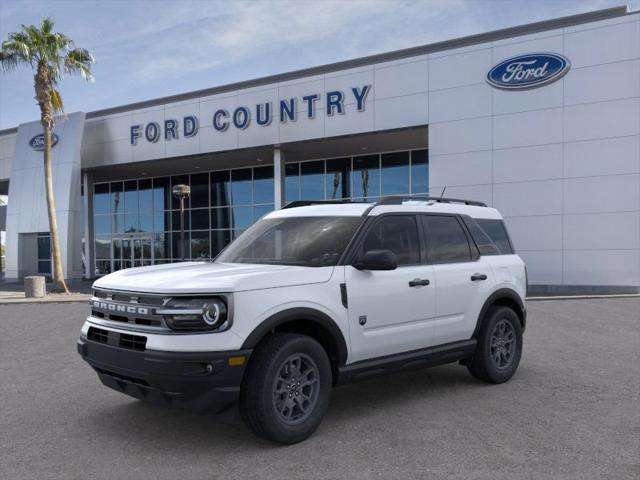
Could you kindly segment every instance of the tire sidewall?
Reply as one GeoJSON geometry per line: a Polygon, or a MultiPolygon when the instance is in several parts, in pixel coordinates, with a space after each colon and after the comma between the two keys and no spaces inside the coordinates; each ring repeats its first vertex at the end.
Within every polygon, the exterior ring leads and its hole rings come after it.
{"type": "Polygon", "coordinates": [[[318,342],[311,338],[303,336],[296,336],[284,344],[275,355],[267,368],[263,387],[261,391],[261,401],[267,414],[264,419],[266,429],[275,437],[286,443],[294,443],[305,439],[318,427],[328,408],[331,396],[332,382],[331,366],[327,355],[323,348],[318,342]],[[290,425],[283,423],[280,419],[273,402],[272,386],[283,362],[291,355],[296,353],[303,353],[311,357],[316,364],[319,374],[319,391],[316,406],[307,419],[298,425],[290,425]]]}
{"type": "Polygon", "coordinates": [[[493,382],[498,383],[503,383],[510,379],[518,368],[522,353],[523,346],[522,331],[520,320],[516,313],[511,309],[507,307],[498,307],[490,310],[487,320],[483,326],[482,334],[480,340],[482,343],[481,348],[482,360],[484,364],[484,369],[493,382]],[[516,340],[516,350],[514,354],[514,359],[508,368],[501,369],[496,366],[491,356],[491,337],[495,326],[499,321],[504,319],[508,321],[514,329],[516,340]]]}

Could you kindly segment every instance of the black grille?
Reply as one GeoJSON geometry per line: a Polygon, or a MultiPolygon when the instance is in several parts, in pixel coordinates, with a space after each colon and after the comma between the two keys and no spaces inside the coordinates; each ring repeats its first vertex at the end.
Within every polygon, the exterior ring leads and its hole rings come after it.
{"type": "Polygon", "coordinates": [[[87,334],[88,340],[120,347],[126,349],[140,351],[145,351],[147,338],[143,336],[127,334],[105,330],[94,327],[90,327],[87,334]]]}
{"type": "Polygon", "coordinates": [[[109,333],[107,330],[99,329],[94,327],[90,327],[88,331],[87,338],[90,340],[101,343],[108,343],[108,337],[109,333]]]}
{"type": "Polygon", "coordinates": [[[120,347],[135,350],[144,351],[146,347],[146,337],[134,335],[126,334],[120,334],[120,342],[119,340],[120,347]]]}

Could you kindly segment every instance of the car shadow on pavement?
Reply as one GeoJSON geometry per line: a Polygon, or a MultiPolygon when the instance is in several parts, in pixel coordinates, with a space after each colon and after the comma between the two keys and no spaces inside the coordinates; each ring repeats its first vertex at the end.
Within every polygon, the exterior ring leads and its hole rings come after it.
{"type": "MultiPolygon", "coordinates": [[[[211,451],[212,445],[224,445],[225,449],[236,447],[277,448],[278,445],[257,438],[243,425],[236,408],[221,414],[201,414],[151,404],[120,395],[118,404],[94,410],[84,421],[91,423],[91,427],[118,442],[127,441],[140,446],[149,441],[155,448],[184,449],[192,453],[206,453],[211,451]]],[[[449,365],[431,369],[402,372],[336,388],[333,392],[331,405],[320,429],[344,428],[345,423],[352,421],[366,421],[367,417],[378,415],[381,410],[402,410],[403,404],[420,401],[427,409],[430,401],[438,397],[459,395],[461,391],[481,387],[482,383],[472,378],[462,366],[449,365]]],[[[107,395],[117,395],[108,391],[107,395]]]]}

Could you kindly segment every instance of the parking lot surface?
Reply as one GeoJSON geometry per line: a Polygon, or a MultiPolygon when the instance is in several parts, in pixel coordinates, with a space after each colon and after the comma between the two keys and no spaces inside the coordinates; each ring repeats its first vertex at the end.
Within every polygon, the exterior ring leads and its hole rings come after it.
{"type": "Polygon", "coordinates": [[[515,377],[505,385],[486,385],[475,380],[459,365],[402,373],[335,389],[329,413],[316,433],[305,442],[287,448],[262,441],[249,433],[237,416],[204,416],[145,404],[103,387],[94,373],[76,354],[75,342],[87,308],[85,304],[0,305],[0,477],[8,479],[302,479],[603,479],[640,479],[640,298],[608,299],[536,301],[530,302],[523,360],[515,377]]]}

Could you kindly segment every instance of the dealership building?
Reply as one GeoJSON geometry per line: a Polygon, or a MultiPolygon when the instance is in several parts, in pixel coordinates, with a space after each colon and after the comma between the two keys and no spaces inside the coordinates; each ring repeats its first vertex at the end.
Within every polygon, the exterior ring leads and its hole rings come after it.
{"type": "MultiPolygon", "coordinates": [[[[261,216],[294,200],[347,199],[373,201],[385,195],[431,194],[473,200],[498,208],[505,218],[516,251],[526,261],[531,288],[548,292],[638,292],[640,284],[640,13],[617,7],[347,61],[98,111],[70,113],[56,123],[53,152],[54,187],[64,270],[69,278],[94,278],[122,268],[181,261],[179,201],[171,195],[173,185],[188,184],[192,192],[186,202],[184,256],[188,259],[211,258],[261,216]]],[[[0,132],[0,195],[8,195],[8,205],[0,209],[0,229],[6,231],[6,280],[51,271],[47,210],[44,190],[41,127],[37,121],[0,132]]]]}

